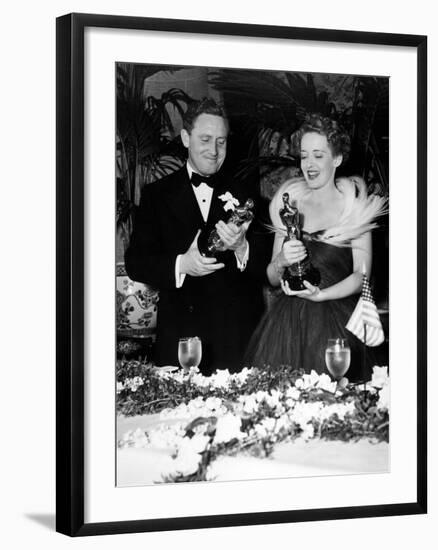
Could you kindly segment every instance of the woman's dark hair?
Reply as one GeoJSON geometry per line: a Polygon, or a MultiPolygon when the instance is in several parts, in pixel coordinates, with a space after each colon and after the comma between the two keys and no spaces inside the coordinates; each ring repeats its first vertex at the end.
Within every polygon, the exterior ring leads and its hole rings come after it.
{"type": "Polygon", "coordinates": [[[350,137],[346,132],[337,122],[330,118],[317,114],[309,114],[299,129],[291,135],[291,140],[292,150],[295,155],[299,155],[302,137],[308,133],[316,133],[325,136],[332,152],[333,156],[342,155],[344,163],[348,158],[350,150],[350,137]]]}
{"type": "Polygon", "coordinates": [[[191,102],[183,116],[183,128],[190,134],[194,126],[196,119],[202,114],[208,114],[218,116],[224,119],[228,130],[229,126],[228,119],[224,106],[215,102],[217,101],[206,97],[201,100],[191,102]]]}

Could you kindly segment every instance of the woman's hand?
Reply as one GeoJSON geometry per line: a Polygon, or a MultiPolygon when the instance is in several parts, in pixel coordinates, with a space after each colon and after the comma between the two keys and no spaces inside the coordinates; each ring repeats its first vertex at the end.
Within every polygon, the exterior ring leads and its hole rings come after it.
{"type": "Polygon", "coordinates": [[[307,290],[303,290],[295,291],[291,290],[288,283],[282,280],[280,280],[281,286],[284,293],[289,296],[295,296],[315,302],[319,302],[323,301],[323,293],[320,288],[309,283],[308,281],[304,280],[303,283],[307,290]]]}
{"type": "Polygon", "coordinates": [[[283,243],[282,249],[280,253],[278,258],[278,262],[279,266],[283,268],[291,265],[300,261],[304,260],[307,255],[307,251],[301,240],[293,239],[283,243]]]}

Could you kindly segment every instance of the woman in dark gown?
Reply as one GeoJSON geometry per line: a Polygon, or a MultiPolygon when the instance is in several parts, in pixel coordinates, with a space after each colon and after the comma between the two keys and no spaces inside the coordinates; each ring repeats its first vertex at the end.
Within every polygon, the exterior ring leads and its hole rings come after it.
{"type": "Polygon", "coordinates": [[[285,182],[273,198],[270,209],[272,222],[276,232],[272,260],[267,269],[268,278],[273,286],[281,286],[282,291],[258,326],[247,349],[245,365],[275,369],[285,365],[308,372],[327,372],[325,364],[325,350],[328,338],[347,338],[351,349],[351,366],[346,376],[352,381],[367,377],[375,363],[371,347],[367,349],[367,373],[363,373],[362,356],[362,343],[345,328],[358,300],[364,271],[369,275],[371,268],[371,231],[376,225],[373,221],[385,208],[384,198],[367,195],[364,182],[359,178],[344,178],[335,181],[335,171],[349,153],[349,138],[334,121],[312,114],[292,139],[300,154],[303,177],[285,182]],[[283,280],[284,268],[306,258],[307,253],[322,279],[317,287],[305,281],[306,290],[292,291],[283,280]],[[303,227],[302,240],[285,240],[285,230],[279,214],[285,191],[301,213],[303,227]]]}

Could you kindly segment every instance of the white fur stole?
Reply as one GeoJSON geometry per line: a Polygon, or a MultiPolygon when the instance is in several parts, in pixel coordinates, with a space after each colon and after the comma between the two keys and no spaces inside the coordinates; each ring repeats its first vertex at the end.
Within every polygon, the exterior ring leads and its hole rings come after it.
{"type": "MultiPolygon", "coordinates": [[[[326,228],[312,235],[313,239],[320,240],[336,246],[350,246],[353,241],[365,233],[377,227],[376,219],[387,212],[387,198],[374,195],[367,196],[367,189],[364,180],[356,176],[345,178],[340,178],[335,181],[338,189],[345,196],[344,209],[338,223],[331,227],[326,228]]],[[[288,192],[290,201],[296,201],[299,209],[299,202],[311,192],[303,176],[285,181],[276,192],[270,204],[270,215],[274,231],[284,235],[286,231],[280,217],[279,212],[283,205],[282,195],[288,192]]]]}

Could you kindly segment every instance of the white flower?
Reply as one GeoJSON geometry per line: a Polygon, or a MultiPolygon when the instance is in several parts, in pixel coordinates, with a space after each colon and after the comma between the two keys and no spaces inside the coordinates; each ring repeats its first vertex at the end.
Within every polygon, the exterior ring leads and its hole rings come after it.
{"type": "Polygon", "coordinates": [[[138,388],[144,384],[144,382],[142,378],[138,376],[135,377],[131,379],[126,379],[125,383],[125,387],[130,387],[128,388],[132,391],[130,392],[136,392],[138,388]]]}
{"type": "Polygon", "coordinates": [[[200,454],[195,452],[187,447],[183,447],[178,453],[177,457],[173,459],[172,463],[171,468],[175,474],[185,476],[190,475],[194,473],[198,470],[199,464],[202,458],[200,454]]]}
{"type": "Polygon", "coordinates": [[[171,449],[176,450],[185,436],[185,422],[182,421],[175,424],[169,425],[162,425],[148,432],[150,443],[153,447],[160,449],[171,449]]]}
{"type": "Polygon", "coordinates": [[[371,382],[372,386],[373,386],[377,388],[381,388],[387,383],[388,377],[388,367],[382,367],[374,366],[373,368],[373,372],[371,382]]]}
{"type": "MultiPolygon", "coordinates": [[[[312,370],[310,374],[305,374],[302,376],[303,384],[303,389],[309,389],[316,386],[316,385],[319,381],[320,377],[317,373],[316,371],[312,370]]],[[[299,387],[297,384],[295,385],[299,387]]]]}
{"type": "Polygon", "coordinates": [[[207,436],[199,434],[195,434],[192,438],[185,437],[180,441],[178,449],[178,455],[182,451],[191,451],[195,453],[202,453],[206,448],[210,440],[211,439],[207,436]]]}
{"type": "Polygon", "coordinates": [[[374,394],[379,390],[370,384],[372,383],[369,380],[369,382],[362,384],[357,385],[356,388],[359,391],[366,391],[370,393],[370,394],[374,394]]]}
{"type": "Polygon", "coordinates": [[[248,376],[252,373],[253,369],[249,369],[245,366],[239,373],[235,373],[232,377],[234,381],[240,385],[242,385],[247,380],[248,376]]]}
{"type": "Polygon", "coordinates": [[[228,413],[218,419],[216,427],[216,431],[213,443],[217,444],[220,443],[226,443],[230,441],[235,438],[240,438],[244,436],[244,433],[240,431],[241,423],[241,418],[230,413],[228,413]]]}
{"type": "Polygon", "coordinates": [[[302,429],[302,433],[300,435],[301,438],[307,441],[308,440],[313,438],[314,436],[314,427],[311,423],[307,423],[302,429]]]}
{"type": "Polygon", "coordinates": [[[162,370],[161,368],[157,368],[154,372],[155,375],[160,378],[167,379],[175,378],[175,374],[166,370],[162,370]]]}
{"type": "Polygon", "coordinates": [[[273,432],[274,432],[276,425],[276,421],[274,418],[268,417],[266,418],[264,418],[261,423],[268,433],[273,432]]]}
{"type": "Polygon", "coordinates": [[[259,390],[256,394],[256,399],[259,403],[264,401],[266,397],[269,394],[265,391],[259,390]]]}
{"type": "Polygon", "coordinates": [[[303,403],[298,402],[293,409],[290,414],[290,418],[303,429],[305,429],[306,425],[314,419],[319,417],[320,413],[323,408],[323,404],[321,402],[303,403]]]}
{"type": "Polygon", "coordinates": [[[122,390],[123,392],[124,386],[124,384],[120,382],[117,382],[117,394],[119,394],[122,390]]]}
{"type": "Polygon", "coordinates": [[[220,411],[221,409],[222,404],[222,400],[218,397],[208,397],[205,401],[205,406],[212,411],[220,411]]]}
{"type": "Polygon", "coordinates": [[[193,384],[199,387],[207,387],[210,385],[210,381],[209,377],[206,377],[199,373],[192,375],[189,381],[193,384]]]}
{"type": "Polygon", "coordinates": [[[184,370],[183,371],[186,375],[189,380],[190,380],[194,377],[200,374],[199,368],[197,367],[190,367],[188,370],[188,372],[184,370]]]}
{"type": "Polygon", "coordinates": [[[197,424],[191,428],[191,431],[196,435],[202,435],[202,436],[206,435],[207,431],[210,427],[210,425],[208,419],[204,419],[206,420],[197,424]]]}
{"type": "Polygon", "coordinates": [[[228,201],[232,200],[234,198],[231,193],[227,191],[227,192],[219,196],[219,200],[220,199],[225,202],[228,201]]]}
{"type": "Polygon", "coordinates": [[[119,440],[118,445],[121,448],[132,447],[136,448],[140,448],[148,446],[150,442],[147,435],[140,427],[135,430],[130,430],[124,434],[121,440],[119,440]]]}
{"type": "Polygon", "coordinates": [[[290,409],[293,408],[295,404],[295,400],[291,398],[287,398],[284,402],[286,409],[290,409]]]}
{"type": "Polygon", "coordinates": [[[251,435],[254,434],[259,438],[265,438],[268,434],[266,426],[265,427],[262,421],[261,423],[255,424],[253,430],[251,431],[251,435]]]}
{"type": "Polygon", "coordinates": [[[215,388],[226,388],[229,384],[231,376],[227,368],[222,370],[217,370],[210,378],[210,384],[215,388]]]}
{"type": "Polygon", "coordinates": [[[190,417],[190,411],[188,405],[182,403],[174,408],[170,408],[162,410],[159,415],[159,418],[162,420],[177,418],[186,418],[190,417]]]}
{"type": "Polygon", "coordinates": [[[324,373],[319,376],[319,379],[317,383],[317,388],[318,388],[322,389],[331,393],[335,393],[336,391],[337,385],[336,381],[332,381],[330,377],[326,374],[324,373]]]}
{"type": "Polygon", "coordinates": [[[205,477],[206,481],[212,481],[216,480],[217,476],[216,469],[216,465],[214,461],[213,463],[208,466],[207,468],[205,477]]]}
{"type": "Polygon", "coordinates": [[[289,387],[285,393],[286,398],[291,399],[297,401],[300,399],[301,393],[297,388],[298,387],[289,387]]]}
{"type": "Polygon", "coordinates": [[[284,414],[278,418],[276,422],[274,431],[277,433],[281,431],[281,429],[285,429],[289,427],[290,423],[290,421],[287,415],[285,414],[284,414]]]}
{"type": "Polygon", "coordinates": [[[277,390],[271,390],[269,394],[266,395],[265,400],[265,401],[269,407],[274,408],[275,408],[281,405],[280,404],[281,392],[277,390]]]}
{"type": "Polygon", "coordinates": [[[303,374],[301,378],[298,378],[295,382],[295,387],[299,389],[306,390],[316,386],[320,378],[320,377],[316,371],[312,370],[310,374],[303,374]]]}
{"type": "Polygon", "coordinates": [[[250,394],[252,395],[247,395],[239,397],[239,401],[243,403],[243,411],[248,414],[252,414],[256,411],[257,411],[259,405],[254,394],[250,394]]]}
{"type": "Polygon", "coordinates": [[[226,192],[226,193],[219,196],[219,200],[220,198],[224,203],[225,201],[224,210],[226,211],[235,209],[235,206],[239,206],[239,204],[240,204],[238,200],[234,198],[230,192],[226,192]]]}
{"type": "Polygon", "coordinates": [[[331,417],[337,415],[340,420],[344,420],[346,413],[354,413],[355,409],[354,401],[346,404],[339,403],[335,403],[327,406],[322,409],[320,413],[319,420],[322,421],[331,417]]]}
{"type": "Polygon", "coordinates": [[[180,383],[180,384],[184,383],[184,372],[183,370],[179,370],[172,373],[162,373],[160,372],[159,376],[163,376],[166,378],[171,378],[176,382],[180,383]]]}
{"type": "Polygon", "coordinates": [[[381,389],[379,393],[379,399],[377,405],[378,408],[383,409],[388,409],[389,412],[390,402],[390,385],[388,381],[381,389]]]}

